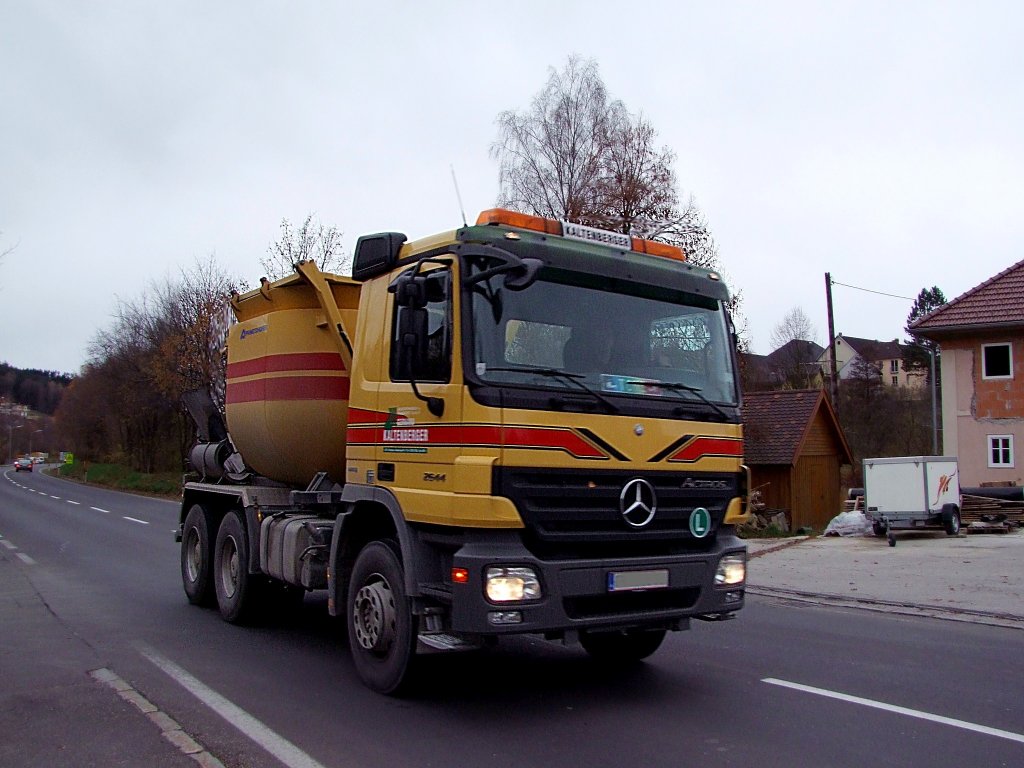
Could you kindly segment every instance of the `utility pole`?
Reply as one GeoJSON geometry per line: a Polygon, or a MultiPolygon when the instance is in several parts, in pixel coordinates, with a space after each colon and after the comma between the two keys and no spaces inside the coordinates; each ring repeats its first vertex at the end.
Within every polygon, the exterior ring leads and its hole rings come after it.
{"type": "Polygon", "coordinates": [[[827,306],[827,313],[829,344],[830,376],[830,393],[834,409],[838,412],[838,384],[833,307],[831,287],[832,283],[830,273],[826,272],[825,279],[827,306]]]}

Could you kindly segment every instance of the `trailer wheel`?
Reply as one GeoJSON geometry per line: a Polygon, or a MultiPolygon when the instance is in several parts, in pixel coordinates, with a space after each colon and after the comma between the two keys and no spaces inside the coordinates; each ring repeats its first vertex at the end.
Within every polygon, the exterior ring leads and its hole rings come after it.
{"type": "Polygon", "coordinates": [[[961,527],[961,522],[959,510],[953,505],[945,505],[942,514],[943,526],[946,534],[950,536],[955,536],[959,534],[961,527]]]}
{"type": "Polygon", "coordinates": [[[396,694],[408,682],[415,653],[417,637],[417,621],[405,592],[403,568],[393,542],[375,541],[364,546],[356,559],[348,586],[347,601],[347,620],[350,649],[357,672],[368,688],[383,694],[396,694]]]}
{"type": "Polygon", "coordinates": [[[641,660],[653,654],[660,646],[666,634],[666,630],[640,630],[635,629],[609,632],[597,632],[585,631],[580,633],[580,642],[585,651],[594,658],[607,661],[617,661],[624,662],[641,660]]]}
{"type": "Polygon", "coordinates": [[[180,556],[183,587],[189,601],[192,605],[212,606],[216,599],[212,575],[214,552],[213,544],[209,530],[209,519],[204,508],[197,504],[191,507],[184,521],[180,556]]]}
{"type": "Polygon", "coordinates": [[[248,572],[248,544],[244,525],[239,513],[235,511],[226,515],[220,525],[216,539],[213,572],[217,603],[222,618],[231,623],[242,623],[249,615],[255,602],[255,577],[248,572]]]}
{"type": "Polygon", "coordinates": [[[877,537],[882,537],[886,536],[887,528],[883,523],[879,522],[872,522],[872,530],[873,534],[877,537]]]}

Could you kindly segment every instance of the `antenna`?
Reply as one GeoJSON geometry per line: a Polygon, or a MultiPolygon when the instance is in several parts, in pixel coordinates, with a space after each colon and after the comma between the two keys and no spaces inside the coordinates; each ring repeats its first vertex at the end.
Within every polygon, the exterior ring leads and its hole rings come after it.
{"type": "Polygon", "coordinates": [[[450,167],[453,183],[464,227],[468,225],[462,200],[453,164],[451,164],[450,167]]]}

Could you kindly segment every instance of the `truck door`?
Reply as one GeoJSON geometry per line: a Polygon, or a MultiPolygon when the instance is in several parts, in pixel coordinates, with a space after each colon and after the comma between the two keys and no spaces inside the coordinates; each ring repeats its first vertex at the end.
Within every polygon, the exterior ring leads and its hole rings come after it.
{"type": "Polygon", "coordinates": [[[381,384],[378,405],[386,415],[377,449],[378,481],[395,492],[408,519],[426,522],[442,522],[450,512],[445,496],[453,489],[455,459],[460,454],[462,439],[461,367],[456,352],[458,348],[454,275],[451,263],[423,264],[418,272],[425,277],[421,307],[404,305],[393,293],[388,293],[389,345],[385,380],[381,384]],[[403,316],[418,309],[426,311],[425,323],[420,318],[415,339],[411,338],[409,318],[403,316]],[[408,348],[418,343],[417,350],[408,348]]]}

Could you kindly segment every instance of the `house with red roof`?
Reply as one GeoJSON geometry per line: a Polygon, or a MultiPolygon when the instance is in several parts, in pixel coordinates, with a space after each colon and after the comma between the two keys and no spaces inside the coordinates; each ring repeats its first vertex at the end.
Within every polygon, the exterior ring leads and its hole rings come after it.
{"type": "Polygon", "coordinates": [[[1021,261],[914,322],[909,329],[914,334],[937,342],[940,348],[942,395],[943,454],[958,456],[961,486],[979,486],[985,483],[1024,485],[1024,459],[1018,460],[1016,448],[1024,448],[1024,261],[1021,261]]]}
{"type": "Polygon", "coordinates": [[[751,470],[751,490],[758,491],[767,509],[785,511],[792,531],[806,526],[821,531],[833,517],[842,511],[841,466],[852,464],[852,453],[830,402],[822,389],[803,389],[745,393],[743,403],[744,437],[744,462],[751,470]]]}

